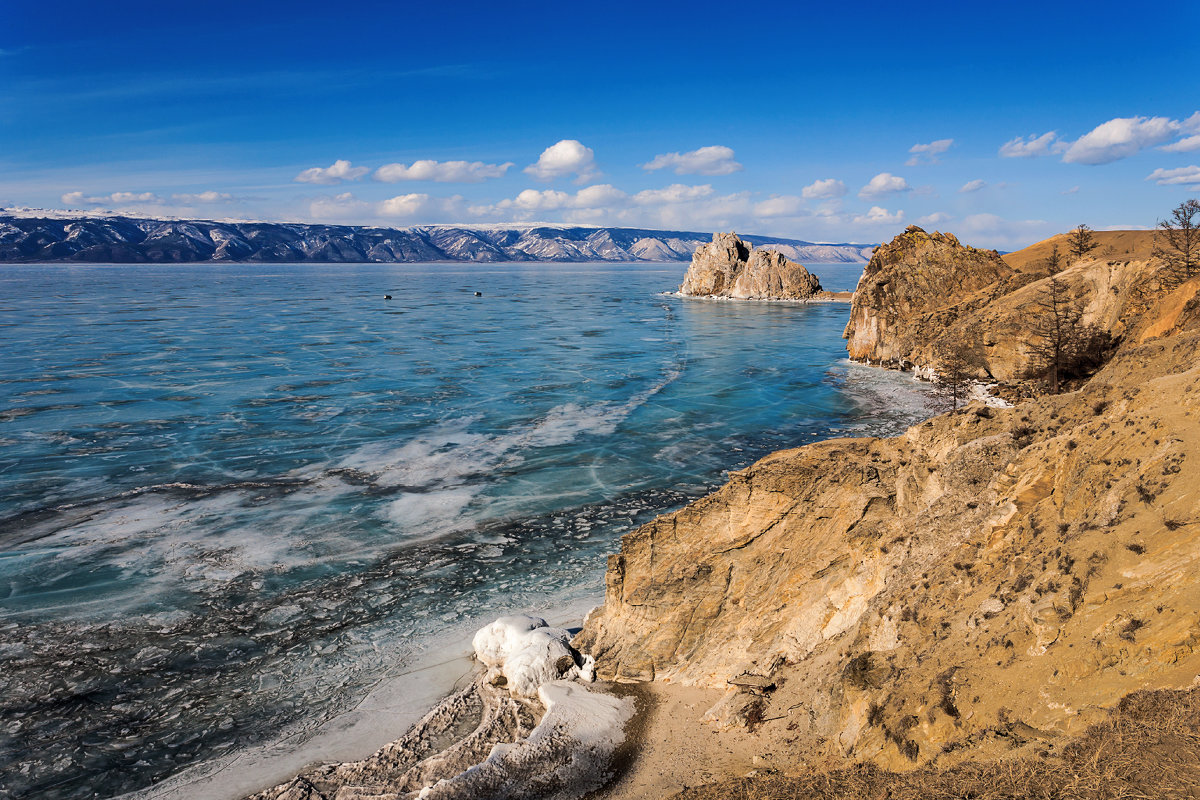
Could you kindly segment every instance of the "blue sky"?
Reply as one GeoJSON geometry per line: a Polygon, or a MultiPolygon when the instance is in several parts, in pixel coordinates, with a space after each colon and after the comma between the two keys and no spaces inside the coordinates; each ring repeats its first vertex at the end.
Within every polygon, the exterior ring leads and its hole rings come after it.
{"type": "Polygon", "coordinates": [[[0,206],[110,210],[139,214],[391,225],[547,221],[738,231],[825,241],[879,241],[914,223],[955,232],[967,243],[1011,249],[1085,222],[1095,227],[1149,227],[1182,199],[1200,194],[1200,83],[1195,79],[1200,3],[1136,12],[1128,3],[854,4],[447,3],[12,3],[0,28],[0,206]]]}

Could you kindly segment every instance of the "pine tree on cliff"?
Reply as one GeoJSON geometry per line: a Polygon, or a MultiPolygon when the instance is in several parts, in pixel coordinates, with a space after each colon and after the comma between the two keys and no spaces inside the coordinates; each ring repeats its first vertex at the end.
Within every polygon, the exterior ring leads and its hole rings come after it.
{"type": "Polygon", "coordinates": [[[1072,263],[1077,262],[1099,246],[1094,237],[1092,230],[1087,224],[1080,224],[1068,234],[1068,247],[1072,263]]]}
{"type": "Polygon", "coordinates": [[[1056,245],[1045,262],[1046,268],[1050,275],[1045,290],[1033,305],[1033,314],[1030,322],[1032,363],[1031,368],[1032,376],[1044,379],[1052,393],[1057,394],[1060,390],[1060,382],[1068,362],[1068,357],[1074,346],[1072,341],[1078,338],[1078,324],[1081,313],[1069,296],[1067,285],[1056,277],[1061,267],[1061,256],[1056,245]]]}
{"type": "Polygon", "coordinates": [[[967,327],[952,338],[943,339],[935,349],[939,364],[937,372],[939,393],[950,401],[951,409],[956,410],[960,404],[965,402],[970,392],[971,386],[985,365],[981,336],[976,327],[967,327]]]}
{"type": "Polygon", "coordinates": [[[1170,218],[1159,221],[1155,236],[1153,255],[1164,263],[1168,284],[1178,284],[1200,274],[1200,201],[1189,199],[1173,209],[1170,218]]]}

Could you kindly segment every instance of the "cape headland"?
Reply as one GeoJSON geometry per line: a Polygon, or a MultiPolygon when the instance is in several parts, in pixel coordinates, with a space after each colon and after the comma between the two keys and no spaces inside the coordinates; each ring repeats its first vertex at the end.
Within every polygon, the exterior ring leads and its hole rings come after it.
{"type": "Polygon", "coordinates": [[[893,366],[942,366],[939,344],[981,329],[980,374],[1013,379],[1037,371],[1029,318],[1054,281],[1080,319],[1108,336],[1101,360],[1062,392],[995,409],[981,402],[941,415],[892,438],[836,439],[778,453],[730,476],[716,493],[625,535],[619,552],[608,559],[605,606],[592,614],[574,644],[596,658],[598,677],[619,682],[641,683],[652,707],[647,761],[614,789],[613,797],[670,795],[686,786],[721,780],[706,764],[722,763],[726,779],[712,790],[694,789],[687,796],[854,797],[853,788],[908,786],[897,774],[921,768],[924,776],[959,765],[976,777],[998,758],[1010,761],[1009,774],[1057,775],[1063,791],[1087,737],[1142,707],[1137,752],[1120,752],[1125,768],[1106,761],[1104,787],[1078,796],[1117,796],[1117,789],[1172,796],[1179,782],[1195,790],[1200,673],[1200,279],[1162,280],[1162,265],[1118,251],[1081,259],[1052,276],[1020,252],[1008,259],[914,227],[879,249],[859,282],[846,331],[851,356],[893,366]],[[1168,772],[1157,785],[1139,768],[1173,737],[1189,741],[1191,766],[1168,772]],[[826,787],[849,787],[845,795],[812,790],[814,769],[827,774],[826,787]],[[1124,700],[1130,693],[1159,690],[1152,700],[1124,700]],[[685,718],[702,744],[687,741],[685,718]]]}
{"type": "MultiPolygon", "coordinates": [[[[972,402],[888,438],[839,438],[773,454],[740,471],[715,493],[627,533],[607,564],[604,599],[569,646],[559,631],[538,634],[555,645],[537,662],[544,685],[588,696],[560,678],[590,677],[618,698],[600,717],[622,721],[631,695],[638,709],[625,725],[625,746],[599,735],[584,772],[596,775],[595,758],[609,754],[617,778],[594,798],[784,798],[977,796],[982,797],[1189,797],[1200,788],[1200,466],[1200,277],[1176,280],[1141,252],[1148,233],[1049,273],[1046,242],[1008,256],[964,246],[953,236],[911,227],[875,253],[854,296],[846,335],[852,356],[895,367],[949,368],[949,345],[979,335],[971,368],[981,378],[1007,379],[1028,389],[1014,407],[972,402]],[[1103,333],[1104,347],[1055,367],[1052,390],[1038,320],[1049,296],[1061,296],[1071,330],[1103,333]]],[[[357,765],[320,768],[259,797],[271,799],[451,796],[503,760],[522,762],[516,742],[542,743],[555,703],[497,690],[517,681],[481,655],[491,670],[425,720],[426,732],[357,765]],[[438,785],[404,748],[436,756],[452,717],[483,722],[460,731],[481,767],[438,785]]],[[[684,287],[730,292],[753,257],[735,235],[720,233],[695,258],[684,287]]],[[[573,756],[553,748],[544,768],[525,760],[519,783],[488,777],[492,797],[569,796],[573,756]]],[[[783,285],[777,261],[763,259],[768,277],[743,282],[745,288],[783,285]]]]}

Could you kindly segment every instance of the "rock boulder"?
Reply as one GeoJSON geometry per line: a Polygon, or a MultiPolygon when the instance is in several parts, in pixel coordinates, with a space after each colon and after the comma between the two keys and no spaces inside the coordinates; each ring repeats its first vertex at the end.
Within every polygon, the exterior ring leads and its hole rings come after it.
{"type": "Polygon", "coordinates": [[[814,298],[821,290],[820,281],[800,264],[790,261],[780,253],[768,250],[754,249],[734,233],[716,233],[712,242],[697,249],[680,288],[680,294],[691,296],[711,296],[744,299],[803,300],[814,298]]]}

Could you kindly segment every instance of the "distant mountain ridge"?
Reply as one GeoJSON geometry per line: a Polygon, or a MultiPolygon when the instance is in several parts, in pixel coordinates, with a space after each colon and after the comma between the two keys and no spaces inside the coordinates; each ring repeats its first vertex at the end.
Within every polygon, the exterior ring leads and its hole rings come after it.
{"type": "MultiPolygon", "coordinates": [[[[505,261],[563,262],[602,261],[688,261],[697,248],[711,241],[712,233],[609,227],[592,227],[543,224],[483,226],[436,225],[396,228],[290,223],[157,219],[63,213],[0,210],[0,262],[178,263],[216,261],[233,262],[414,262],[437,261],[476,262],[505,261]]],[[[796,261],[866,263],[875,245],[847,243],[825,244],[776,237],[742,236],[745,241],[777,251],[796,261]]]]}

